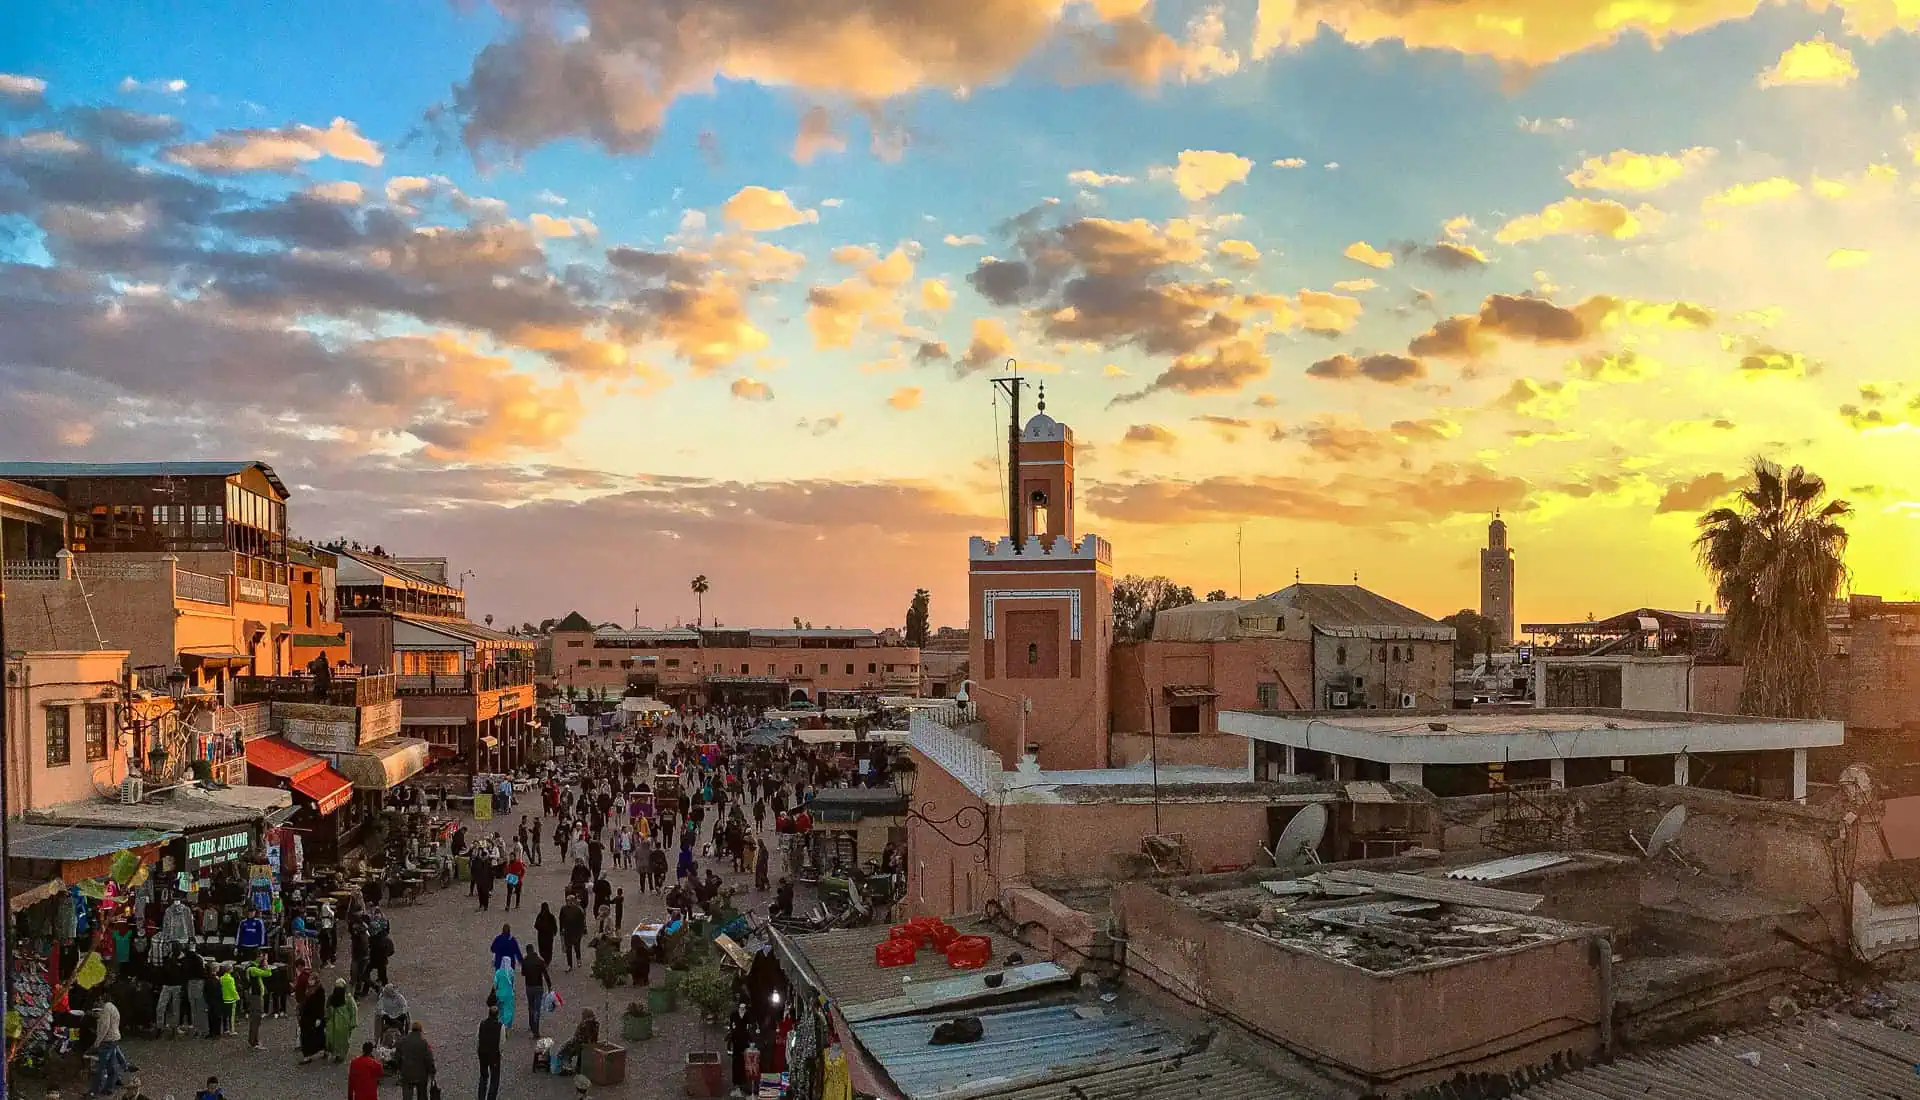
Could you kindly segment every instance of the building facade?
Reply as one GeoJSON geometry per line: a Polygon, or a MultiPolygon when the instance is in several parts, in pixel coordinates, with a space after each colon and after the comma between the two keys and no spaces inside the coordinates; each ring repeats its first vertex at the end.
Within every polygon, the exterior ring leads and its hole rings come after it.
{"type": "Polygon", "coordinates": [[[1507,526],[1496,511],[1488,529],[1488,545],[1480,551],[1480,614],[1495,624],[1495,645],[1500,648],[1511,647],[1515,638],[1515,568],[1513,552],[1507,542],[1507,526]]]}
{"type": "Polygon", "coordinates": [[[304,542],[292,541],[289,546],[290,628],[291,632],[290,663],[293,669],[304,669],[318,657],[334,665],[351,661],[351,651],[345,626],[337,618],[337,558],[333,553],[304,542]]]}
{"type": "Polygon", "coordinates": [[[1453,628],[1359,585],[1295,584],[1263,598],[1267,603],[1304,613],[1312,633],[1313,701],[1306,709],[1342,710],[1444,708],[1452,706],[1453,628]]]}
{"type": "Polygon", "coordinates": [[[617,697],[633,690],[679,706],[730,705],[777,706],[792,702],[832,703],[838,697],[858,695],[919,695],[922,675],[920,649],[905,644],[897,632],[856,629],[597,628],[576,612],[568,615],[540,643],[551,670],[543,681],[559,692],[617,697]]]}
{"type": "Polygon", "coordinates": [[[12,817],[113,792],[130,771],[125,704],[126,651],[90,650],[59,652],[30,652],[4,662],[6,691],[5,770],[8,812],[12,817]]]}

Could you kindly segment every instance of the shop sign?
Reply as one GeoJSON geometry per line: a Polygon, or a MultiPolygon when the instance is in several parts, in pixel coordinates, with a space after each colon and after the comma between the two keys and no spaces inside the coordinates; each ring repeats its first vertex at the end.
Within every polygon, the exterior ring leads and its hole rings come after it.
{"type": "Polygon", "coordinates": [[[251,848],[251,828],[244,827],[229,832],[192,838],[187,841],[187,865],[189,869],[196,869],[241,859],[251,848]]]}

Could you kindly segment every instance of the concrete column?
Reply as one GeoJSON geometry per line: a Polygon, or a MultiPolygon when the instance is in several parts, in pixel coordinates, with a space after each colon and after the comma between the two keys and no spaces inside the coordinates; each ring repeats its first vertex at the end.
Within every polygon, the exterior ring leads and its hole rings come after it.
{"type": "Polygon", "coordinates": [[[1792,758],[1793,762],[1792,794],[1795,802],[1804,804],[1807,796],[1808,753],[1807,749],[1794,749],[1792,758]]]}
{"type": "Polygon", "coordinates": [[[1392,763],[1389,767],[1389,780],[1393,782],[1401,782],[1415,784],[1422,784],[1424,780],[1424,772],[1423,765],[1416,763],[1392,763]]]}
{"type": "Polygon", "coordinates": [[[1562,788],[1566,787],[1565,760],[1557,757],[1549,759],[1549,778],[1555,788],[1562,788]]]}
{"type": "Polygon", "coordinates": [[[1293,745],[1284,746],[1284,770],[1286,775],[1290,776],[1298,774],[1296,760],[1296,750],[1293,745]]]}
{"type": "Polygon", "coordinates": [[[1675,754],[1674,761],[1673,786],[1689,786],[1689,758],[1686,753],[1675,754]]]}

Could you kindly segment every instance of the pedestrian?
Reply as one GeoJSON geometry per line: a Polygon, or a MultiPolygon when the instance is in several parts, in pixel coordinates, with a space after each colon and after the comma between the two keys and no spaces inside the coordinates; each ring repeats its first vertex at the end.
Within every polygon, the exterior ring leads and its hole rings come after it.
{"type": "Polygon", "coordinates": [[[337,935],[335,913],[331,902],[324,900],[319,905],[318,930],[317,936],[321,967],[331,967],[336,963],[337,935]]]}
{"type": "Polygon", "coordinates": [[[650,854],[648,867],[651,892],[656,894],[660,893],[664,887],[668,869],[668,857],[663,846],[655,846],[650,854]]]}
{"type": "Polygon", "coordinates": [[[337,979],[328,1001],[326,1023],[326,1049],[336,1063],[344,1062],[354,1030],[357,1026],[357,1003],[351,994],[344,979],[337,979]]]}
{"type": "Polygon", "coordinates": [[[267,1014],[275,1018],[284,1018],[287,1012],[294,968],[286,959],[284,953],[270,966],[270,976],[267,982],[267,1014]]]}
{"type": "Polygon", "coordinates": [[[119,1085],[122,1075],[129,1067],[121,1046],[121,1012],[110,996],[102,996],[94,1007],[95,1025],[93,1052],[95,1060],[88,1093],[89,1097],[105,1096],[119,1085]]]}
{"type": "MultiPolygon", "coordinates": [[[[224,1093],[220,1086],[218,1076],[210,1076],[207,1080],[205,1086],[196,1093],[195,1100],[225,1100],[224,1093]]],[[[137,1081],[133,1084],[137,1091],[137,1081]]]]}
{"type": "Polygon", "coordinates": [[[370,939],[367,975],[369,989],[391,984],[388,972],[389,963],[395,951],[395,946],[386,923],[383,918],[374,928],[370,939]]]}
{"type": "Polygon", "coordinates": [[[544,1001],[549,981],[549,962],[537,952],[527,955],[523,961],[521,973],[528,1010],[528,1021],[532,1035],[537,1040],[540,1036],[540,1024],[544,1010],[544,1001]]]}
{"type": "Polygon", "coordinates": [[[768,888],[770,864],[770,852],[763,837],[756,842],[756,853],[754,863],[754,888],[756,892],[765,892],[768,888]]]}
{"type": "Polygon", "coordinates": [[[248,963],[243,973],[244,1000],[249,1026],[248,1037],[250,1048],[257,1051],[267,1049],[260,1041],[260,1025],[265,1012],[268,982],[273,978],[273,971],[256,959],[248,963]]]}
{"type": "Polygon", "coordinates": [[[239,985],[231,962],[223,962],[220,967],[218,980],[220,999],[220,1024],[218,1034],[222,1036],[232,1033],[237,1025],[240,996],[239,985]]]}
{"type": "Polygon", "coordinates": [[[542,864],[543,858],[543,830],[539,824],[533,824],[529,830],[529,838],[530,842],[529,849],[532,864],[538,866],[542,864]]]}
{"type": "Polygon", "coordinates": [[[585,937],[587,924],[586,912],[578,900],[571,896],[559,913],[559,929],[563,944],[568,971],[573,970],[575,964],[582,956],[582,944],[585,937]]]}
{"type": "Polygon", "coordinates": [[[217,968],[210,962],[202,962],[202,967],[204,976],[202,984],[202,999],[207,1039],[217,1039],[220,1033],[220,1023],[223,1011],[223,1001],[217,968]]]}
{"type": "Polygon", "coordinates": [[[348,1069],[348,1100],[379,1100],[378,1088],[384,1073],[384,1066],[374,1054],[375,1044],[369,1041],[362,1044],[361,1054],[350,1063],[348,1069]]]}
{"type": "Polygon", "coordinates": [[[503,962],[494,972],[492,999],[497,1001],[498,1011],[502,1027],[510,1029],[516,1013],[515,1000],[517,985],[514,969],[503,962]]]}
{"type": "Polygon", "coordinates": [[[591,875],[595,878],[600,877],[606,847],[597,835],[587,844],[587,864],[591,875]]]}
{"type": "Polygon", "coordinates": [[[326,1049],[327,1001],[324,987],[317,981],[311,984],[301,999],[298,1012],[300,1064],[309,1064],[326,1049]]]}
{"type": "Polygon", "coordinates": [[[623,887],[616,889],[613,900],[615,927],[620,928],[625,928],[624,911],[626,901],[623,887]]]}
{"type": "Polygon", "coordinates": [[[506,864],[504,880],[506,887],[505,909],[510,910],[520,906],[527,866],[523,859],[517,855],[506,864]]]}
{"type": "Polygon", "coordinates": [[[502,924],[500,933],[493,940],[491,946],[493,965],[496,969],[504,965],[519,966],[522,959],[522,949],[517,939],[512,934],[510,925],[502,924]]]}
{"type": "Polygon", "coordinates": [[[163,1034],[175,1027],[168,1022],[177,1017],[179,1025],[184,1025],[188,1018],[183,960],[178,949],[171,949],[157,970],[156,977],[161,986],[153,1024],[163,1034]]]}
{"type": "Polygon", "coordinates": [[[690,841],[683,841],[679,851],[675,876],[677,881],[682,881],[696,877],[697,866],[694,857],[690,841]]]}
{"type": "Polygon", "coordinates": [[[558,921],[548,902],[543,901],[537,914],[534,923],[538,946],[538,952],[548,963],[552,960],[554,938],[558,929],[558,921]]]}
{"type": "Polygon", "coordinates": [[[641,988],[647,987],[650,983],[650,968],[652,961],[652,953],[643,936],[636,931],[630,936],[629,961],[630,976],[635,986],[641,988]]]}
{"type": "Polygon", "coordinates": [[[497,1100],[500,1083],[502,1034],[504,1025],[497,1007],[489,1010],[487,1018],[480,1024],[477,1040],[478,1082],[477,1100],[497,1100]]]}
{"type": "Polygon", "coordinates": [[[478,900],[478,908],[482,911],[489,909],[495,870],[491,855],[483,847],[474,860],[471,871],[478,900]]]}
{"type": "Polygon", "coordinates": [[[402,1086],[402,1100],[428,1100],[431,1084],[436,1072],[435,1060],[431,1046],[425,1038],[423,1022],[417,1020],[412,1023],[410,1032],[398,1044],[396,1050],[397,1067],[402,1086]]]}
{"type": "Polygon", "coordinates": [[[363,920],[349,919],[350,956],[350,974],[355,995],[363,994],[368,986],[367,976],[369,964],[368,958],[370,938],[363,920]]]}

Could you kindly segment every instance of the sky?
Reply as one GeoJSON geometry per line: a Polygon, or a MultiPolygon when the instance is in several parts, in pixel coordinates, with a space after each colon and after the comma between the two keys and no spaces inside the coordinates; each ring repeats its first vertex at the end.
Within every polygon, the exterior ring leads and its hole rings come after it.
{"type": "Polygon", "coordinates": [[[264,458],[290,484],[293,531],[453,559],[474,610],[513,624],[582,611],[597,619],[666,626],[695,616],[691,577],[707,576],[706,616],[734,625],[898,625],[916,586],[932,590],[934,623],[964,623],[966,537],[1000,534],[1005,411],[990,381],[1013,358],[1077,439],[1080,526],[1113,542],[1117,569],[1250,596],[1302,580],[1360,583],[1436,616],[1477,604],[1477,551],[1496,508],[1510,524],[1522,622],[1711,600],[1690,548],[1697,514],[1725,499],[1754,455],[1807,466],[1852,504],[1852,590],[1920,596],[1920,319],[1909,287],[1920,253],[1920,10],[1917,0],[1235,0],[1225,3],[1063,0],[331,0],[249,5],[123,0],[107,20],[93,4],[44,0],[0,8],[0,457],[54,460],[264,458]]]}

